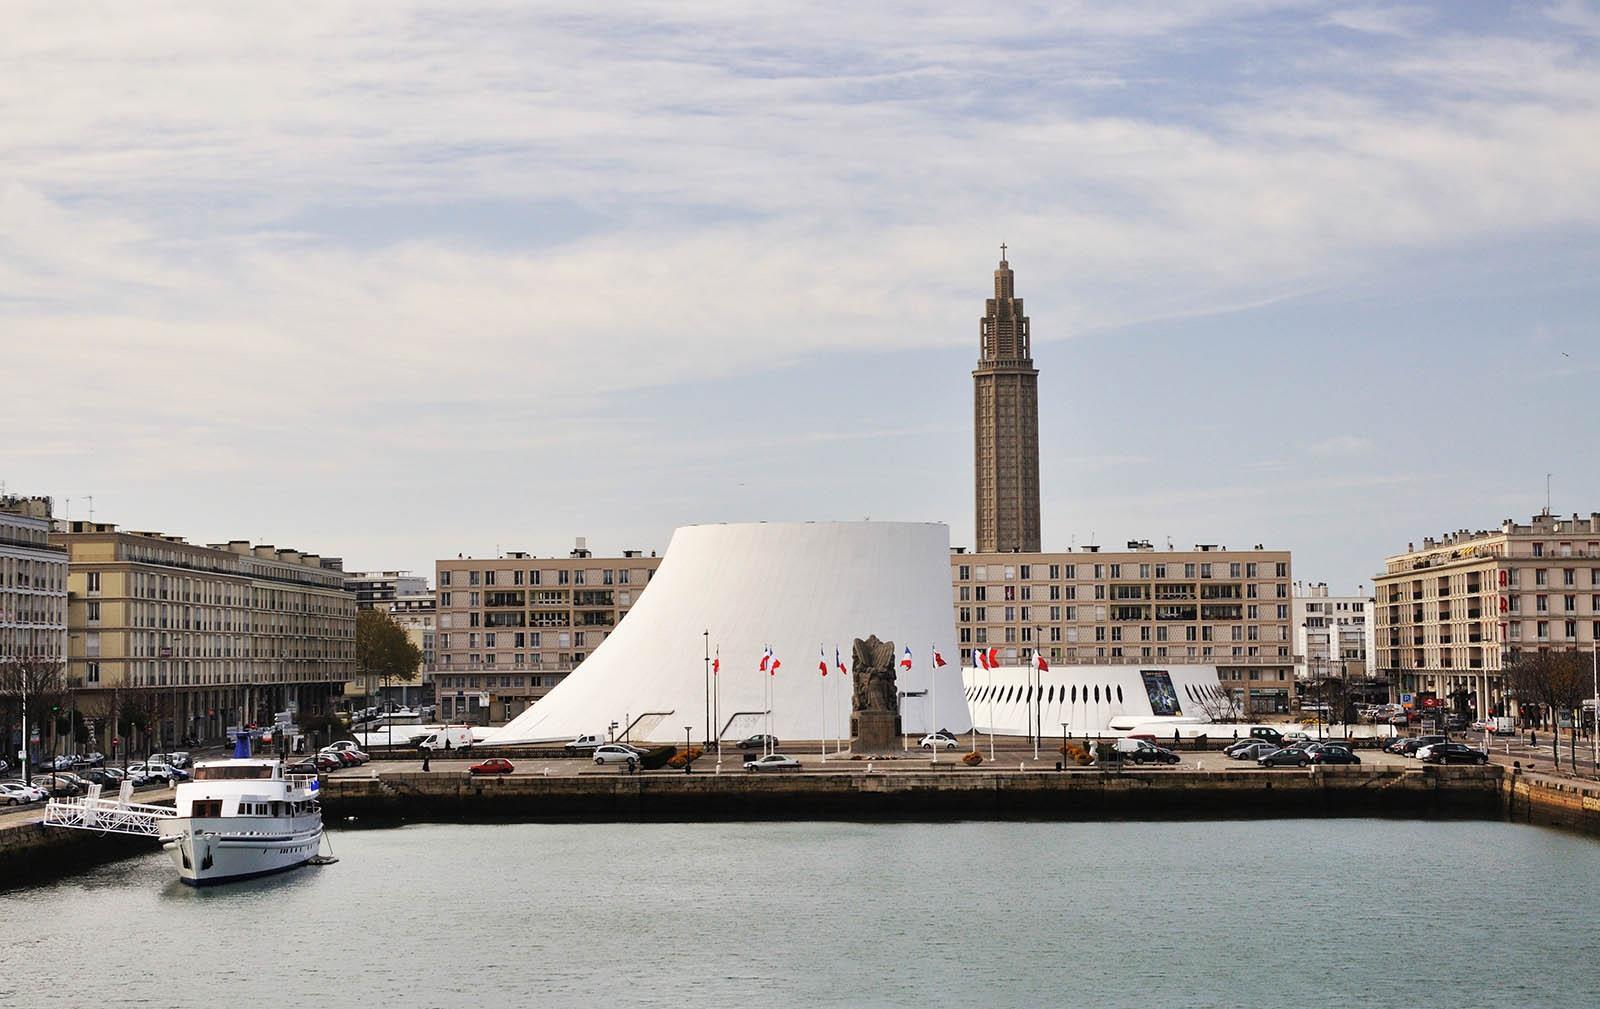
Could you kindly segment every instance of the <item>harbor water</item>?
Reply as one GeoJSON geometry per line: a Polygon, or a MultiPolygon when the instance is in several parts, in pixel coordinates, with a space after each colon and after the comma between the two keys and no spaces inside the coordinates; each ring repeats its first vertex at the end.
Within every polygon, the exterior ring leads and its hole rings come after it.
{"type": "Polygon", "coordinates": [[[162,853],[99,867],[59,882],[0,891],[0,919],[7,923],[0,998],[3,1007],[213,1007],[236,1005],[403,1009],[546,1006],[653,1006],[1184,1007],[1331,1004],[1588,1007],[1600,1004],[1599,843],[1577,835],[1490,821],[1265,820],[1244,822],[1061,822],[423,825],[329,832],[339,863],[206,890],[182,886],[162,853]]]}

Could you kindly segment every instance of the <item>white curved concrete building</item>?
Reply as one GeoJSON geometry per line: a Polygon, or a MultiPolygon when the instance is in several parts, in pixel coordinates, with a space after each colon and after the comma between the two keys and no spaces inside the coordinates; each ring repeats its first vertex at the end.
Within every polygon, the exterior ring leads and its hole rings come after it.
{"type": "MultiPolygon", "coordinates": [[[[604,735],[613,722],[634,741],[683,742],[686,729],[696,743],[707,737],[705,649],[720,650],[720,672],[714,679],[718,713],[709,720],[726,742],[768,730],[785,742],[847,736],[851,683],[834,665],[836,647],[848,668],[852,640],[873,634],[914,652],[911,671],[896,670],[901,692],[937,691],[937,724],[958,732],[971,728],[961,678],[950,593],[948,528],[941,524],[864,522],[697,525],[676,529],[658,570],[629,613],[595,651],[543,699],[489,737],[495,743],[555,742],[590,733],[604,735]],[[768,646],[781,664],[776,676],[765,675],[758,665],[768,646]],[[949,662],[932,675],[932,646],[949,662]],[[830,669],[825,679],[819,673],[819,647],[830,669]]],[[[919,734],[935,727],[933,695],[905,698],[901,710],[906,731],[919,734]]]]}
{"type": "Polygon", "coordinates": [[[1184,738],[1215,731],[1212,718],[1231,703],[1223,692],[1215,665],[1058,665],[1037,675],[1028,667],[1003,667],[992,671],[970,667],[963,670],[964,694],[978,731],[1012,735],[1028,735],[1034,695],[1040,695],[1039,725],[1045,738],[1065,733],[1076,736],[1153,731],[1169,737],[1176,729],[1184,738]]]}

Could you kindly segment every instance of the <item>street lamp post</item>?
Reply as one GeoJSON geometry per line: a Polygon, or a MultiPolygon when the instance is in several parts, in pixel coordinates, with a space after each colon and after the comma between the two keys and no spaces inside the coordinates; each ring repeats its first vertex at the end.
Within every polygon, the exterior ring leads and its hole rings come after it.
{"type": "Polygon", "coordinates": [[[685,758],[685,774],[691,773],[692,765],[692,760],[689,759],[689,751],[692,745],[692,726],[685,726],[686,737],[685,758]]]}
{"type": "Polygon", "coordinates": [[[993,668],[986,663],[986,669],[988,673],[988,691],[990,750],[989,758],[992,763],[995,759],[995,732],[994,709],[993,668]]]}
{"type": "Polygon", "coordinates": [[[709,630],[703,631],[705,657],[704,655],[705,671],[704,677],[705,683],[705,744],[709,749],[711,741],[710,731],[711,725],[711,688],[710,665],[709,630]]]}

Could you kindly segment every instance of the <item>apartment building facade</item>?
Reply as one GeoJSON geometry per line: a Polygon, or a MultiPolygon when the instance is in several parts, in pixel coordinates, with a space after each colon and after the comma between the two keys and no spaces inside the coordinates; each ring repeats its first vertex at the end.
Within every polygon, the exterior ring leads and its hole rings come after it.
{"type": "Polygon", "coordinates": [[[1107,552],[1091,546],[1058,553],[969,553],[958,547],[951,555],[953,597],[962,661],[971,666],[975,649],[995,647],[1003,664],[1024,664],[1039,647],[1051,662],[1074,664],[1196,663],[1217,665],[1223,686],[1252,714],[1288,711],[1293,697],[1292,565],[1290,552],[1258,548],[1242,551],[1201,544],[1191,551],[1157,551],[1147,542],[1129,542],[1127,551],[1107,552]]]}
{"type": "Polygon", "coordinates": [[[67,650],[67,597],[68,567],[66,550],[50,543],[51,503],[49,498],[12,496],[0,498],[0,663],[30,658],[64,663],[67,650]]]}
{"type": "Polygon", "coordinates": [[[1291,625],[1295,633],[1296,679],[1302,683],[1318,676],[1333,676],[1353,680],[1367,679],[1375,651],[1375,623],[1372,617],[1374,598],[1367,596],[1333,596],[1325,583],[1296,583],[1292,591],[1293,600],[1291,625]]]}
{"type": "Polygon", "coordinates": [[[407,702],[414,695],[433,701],[435,697],[434,674],[437,660],[436,645],[437,595],[431,591],[401,594],[386,604],[388,613],[401,626],[424,656],[416,685],[403,684],[401,688],[402,697],[407,702]]]}
{"type": "Polygon", "coordinates": [[[596,558],[581,539],[567,558],[542,558],[516,551],[495,559],[459,558],[436,561],[437,600],[435,685],[440,718],[496,725],[509,721],[546,694],[604,640],[636,602],[661,560],[632,549],[620,557],[596,558]]]}
{"type": "Polygon", "coordinates": [[[1387,558],[1384,572],[1375,577],[1377,669],[1393,678],[1400,694],[1431,690],[1457,711],[1482,715],[1507,713],[1504,671],[1518,652],[1593,648],[1600,637],[1600,513],[1568,518],[1547,514],[1536,515],[1525,525],[1506,519],[1497,530],[1458,530],[1387,558]]]}
{"type": "Polygon", "coordinates": [[[427,593],[427,577],[404,571],[377,571],[373,572],[357,572],[346,574],[346,585],[354,592],[358,609],[385,609],[400,596],[414,596],[427,593]]]}
{"type": "Polygon", "coordinates": [[[111,524],[76,521],[59,524],[50,541],[68,552],[68,684],[80,709],[92,718],[112,718],[119,712],[142,711],[164,740],[215,740],[231,725],[270,722],[273,713],[294,707],[303,713],[328,712],[354,671],[355,602],[338,559],[239,540],[213,545],[192,544],[175,535],[121,530],[111,524]]]}

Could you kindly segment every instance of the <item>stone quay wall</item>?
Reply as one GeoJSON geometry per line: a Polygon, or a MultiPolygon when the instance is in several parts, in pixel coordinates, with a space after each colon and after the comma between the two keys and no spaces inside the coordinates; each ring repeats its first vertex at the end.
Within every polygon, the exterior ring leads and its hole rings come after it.
{"type": "Polygon", "coordinates": [[[1512,821],[1574,830],[1600,837],[1600,783],[1528,773],[1514,769],[1502,768],[1501,790],[1504,817],[1512,821]]]}
{"type": "Polygon", "coordinates": [[[159,850],[159,842],[152,838],[47,827],[37,820],[0,827],[0,893],[13,887],[32,885],[98,865],[149,852],[159,850]]]}
{"type": "Polygon", "coordinates": [[[385,772],[373,778],[339,777],[326,782],[321,800],[330,823],[345,818],[397,821],[547,820],[888,819],[991,818],[1046,819],[1206,819],[1302,816],[1465,816],[1499,818],[1503,812],[1498,766],[1385,769],[1340,766],[1296,771],[1015,771],[967,769],[765,773],[596,773],[573,776],[469,776],[463,773],[385,772]]]}

